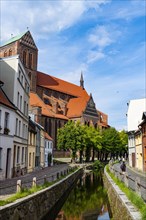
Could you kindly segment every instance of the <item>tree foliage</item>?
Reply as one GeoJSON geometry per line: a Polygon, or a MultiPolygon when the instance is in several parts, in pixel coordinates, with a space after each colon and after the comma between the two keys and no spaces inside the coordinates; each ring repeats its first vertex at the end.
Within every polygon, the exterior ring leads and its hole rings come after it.
{"type": "Polygon", "coordinates": [[[80,162],[82,162],[83,156],[86,157],[86,161],[89,161],[92,156],[92,161],[94,161],[95,154],[99,160],[107,160],[107,158],[116,157],[120,156],[127,151],[127,144],[128,140],[127,135],[125,131],[118,132],[115,128],[111,127],[107,129],[102,130],[89,126],[85,125],[81,125],[80,122],[68,121],[65,125],[65,126],[59,129],[58,130],[57,139],[57,143],[58,149],[71,150],[72,154],[72,158],[75,159],[78,151],[80,154],[80,162]]]}

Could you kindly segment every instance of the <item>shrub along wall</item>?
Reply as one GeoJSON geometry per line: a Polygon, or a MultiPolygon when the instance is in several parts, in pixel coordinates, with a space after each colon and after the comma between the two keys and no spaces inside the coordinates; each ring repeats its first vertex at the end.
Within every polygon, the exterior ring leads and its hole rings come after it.
{"type": "MultiPolygon", "coordinates": [[[[20,219],[27,220],[38,220],[43,218],[55,205],[64,194],[75,182],[83,172],[83,169],[79,169],[65,178],[51,186],[45,189],[33,194],[21,199],[20,199],[13,203],[0,207],[0,219],[5,220],[22,220],[20,219]]],[[[51,219],[50,216],[48,219],[52,220],[51,219]]]]}

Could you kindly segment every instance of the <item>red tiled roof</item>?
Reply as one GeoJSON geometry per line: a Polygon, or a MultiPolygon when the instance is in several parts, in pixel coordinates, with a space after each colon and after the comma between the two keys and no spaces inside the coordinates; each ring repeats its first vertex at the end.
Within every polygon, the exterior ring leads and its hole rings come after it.
{"type": "Polygon", "coordinates": [[[44,132],[46,140],[47,139],[53,141],[53,140],[49,135],[47,132],[44,132]]]}
{"type": "MultiPolygon", "coordinates": [[[[60,79],[40,72],[37,72],[37,85],[38,85],[42,87],[54,90],[70,95],[74,96],[76,98],[71,98],[68,103],[67,106],[68,111],[67,112],[67,117],[71,118],[72,117],[81,117],[82,113],[85,109],[90,96],[87,93],[85,89],[82,89],[82,87],[76,85],[60,79]]],[[[62,101],[58,99],[58,103],[62,101]]]]}
{"type": "Polygon", "coordinates": [[[37,85],[40,86],[50,89],[54,90],[67,94],[78,97],[88,96],[87,92],[85,91],[87,90],[82,89],[82,87],[76,85],[60,79],[46,74],[41,72],[37,72],[37,85]]]}
{"type": "Polygon", "coordinates": [[[51,108],[50,106],[45,104],[43,101],[36,93],[30,92],[30,105],[33,106],[37,106],[42,108],[42,115],[44,115],[50,117],[54,117],[62,119],[64,119],[68,120],[69,119],[65,116],[60,114],[56,114],[53,112],[52,112],[50,108],[51,108]]]}
{"type": "Polygon", "coordinates": [[[15,109],[14,105],[11,103],[1,88],[0,91],[0,103],[9,107],[13,109],[15,109]]]}
{"type": "Polygon", "coordinates": [[[89,96],[85,96],[85,97],[74,98],[70,99],[67,105],[68,111],[67,110],[67,115],[69,118],[76,117],[81,117],[82,114],[86,107],[88,101],[90,97],[89,96]]]}

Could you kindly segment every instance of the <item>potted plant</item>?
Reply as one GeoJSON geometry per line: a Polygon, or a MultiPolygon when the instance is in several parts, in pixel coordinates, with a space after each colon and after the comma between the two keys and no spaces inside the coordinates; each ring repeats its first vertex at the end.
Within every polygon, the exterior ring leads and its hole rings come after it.
{"type": "Polygon", "coordinates": [[[7,134],[8,135],[10,131],[9,128],[4,128],[4,134],[7,134]]]}

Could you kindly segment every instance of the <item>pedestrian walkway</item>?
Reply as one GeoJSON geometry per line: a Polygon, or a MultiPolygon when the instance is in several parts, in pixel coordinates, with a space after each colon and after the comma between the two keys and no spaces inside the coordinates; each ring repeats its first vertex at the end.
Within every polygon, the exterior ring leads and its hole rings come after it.
{"type": "Polygon", "coordinates": [[[121,171],[120,167],[120,163],[117,163],[113,165],[113,169],[115,173],[115,174],[118,178],[119,179],[123,182],[127,181],[128,187],[137,192],[144,200],[145,202],[146,200],[146,174],[138,171],[138,170],[135,169],[130,167],[127,164],[126,172],[123,174],[121,171]],[[126,179],[124,177],[125,175],[126,179]]]}
{"type": "MultiPolygon", "coordinates": [[[[141,181],[142,182],[143,182],[146,187],[146,173],[142,172],[139,171],[133,168],[126,164],[126,168],[127,166],[126,171],[128,175],[128,176],[132,176],[135,180],[136,177],[139,177],[141,181]]],[[[116,163],[115,165],[114,163],[114,168],[118,170],[119,171],[121,171],[120,167],[120,163],[116,163]]]]}
{"type": "Polygon", "coordinates": [[[59,171],[59,173],[63,172],[68,169],[70,168],[69,164],[58,164],[60,165],[55,165],[51,167],[47,167],[43,169],[38,170],[27,174],[26,175],[17,177],[10,179],[1,180],[0,183],[0,199],[3,198],[2,196],[10,195],[16,192],[17,182],[17,180],[21,180],[22,182],[22,186],[25,187],[30,188],[32,185],[33,176],[34,178],[35,176],[38,184],[43,184],[45,178],[50,181],[50,182],[54,180],[54,178],[57,174],[59,171]]]}

